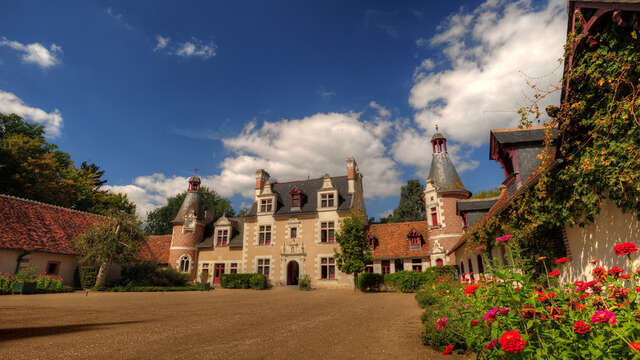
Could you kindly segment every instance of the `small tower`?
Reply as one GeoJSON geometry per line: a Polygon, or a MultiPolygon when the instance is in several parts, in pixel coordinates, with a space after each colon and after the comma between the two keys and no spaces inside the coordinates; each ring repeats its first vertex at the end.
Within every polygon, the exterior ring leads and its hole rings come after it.
{"type": "Polygon", "coordinates": [[[172,222],[173,226],[172,240],[169,255],[169,265],[179,271],[189,274],[191,280],[195,279],[197,260],[197,253],[196,246],[202,239],[204,232],[204,220],[200,211],[199,196],[199,190],[201,181],[198,176],[193,176],[188,179],[189,184],[187,193],[183,202],[176,216],[172,222]]]}

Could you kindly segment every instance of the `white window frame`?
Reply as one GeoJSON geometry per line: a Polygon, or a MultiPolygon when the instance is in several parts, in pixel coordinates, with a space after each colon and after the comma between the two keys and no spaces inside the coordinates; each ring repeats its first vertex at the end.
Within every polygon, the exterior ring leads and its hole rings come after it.
{"type": "Polygon", "coordinates": [[[258,225],[258,241],[257,245],[260,246],[270,246],[273,244],[272,237],[273,239],[272,233],[273,235],[273,225],[271,224],[260,224],[262,225],[258,225]],[[264,234],[264,239],[261,245],[260,240],[260,239],[263,234],[264,234]],[[267,236],[269,241],[267,244],[267,236]]]}
{"type": "Polygon", "coordinates": [[[256,259],[256,273],[258,273],[263,274],[268,278],[271,278],[272,275],[271,270],[273,263],[272,265],[271,258],[269,257],[259,257],[257,258],[256,259]],[[265,267],[267,270],[267,274],[264,274],[264,273],[265,267]]]}
{"type": "Polygon", "coordinates": [[[336,230],[336,226],[335,221],[321,221],[320,224],[320,243],[323,244],[334,244],[336,243],[335,236],[336,230]],[[333,233],[333,240],[330,240],[329,233],[332,229],[333,233]],[[327,241],[322,241],[323,236],[323,232],[325,232],[326,230],[326,237],[327,241]],[[326,225],[326,228],[323,226],[326,225]]]}
{"type": "Polygon", "coordinates": [[[338,194],[336,190],[330,190],[328,191],[322,191],[318,192],[317,204],[317,208],[320,210],[333,210],[337,209],[338,199],[338,194]],[[323,206],[323,196],[327,196],[328,197],[330,195],[334,196],[333,197],[333,205],[329,206],[328,201],[330,200],[327,198],[326,202],[327,200],[327,206],[323,206]]]}

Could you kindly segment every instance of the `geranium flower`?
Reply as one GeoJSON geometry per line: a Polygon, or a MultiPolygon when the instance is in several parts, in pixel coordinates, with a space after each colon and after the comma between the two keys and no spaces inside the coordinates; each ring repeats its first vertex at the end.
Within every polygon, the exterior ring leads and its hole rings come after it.
{"type": "Polygon", "coordinates": [[[442,331],[446,327],[448,320],[448,318],[446,317],[442,317],[438,319],[435,324],[438,331],[442,331]]]}
{"type": "Polygon", "coordinates": [[[604,281],[606,278],[607,273],[606,269],[605,269],[601,267],[597,267],[592,270],[592,275],[596,281],[604,281]]]}
{"type": "Polygon", "coordinates": [[[619,278],[624,279],[629,279],[631,275],[627,273],[628,274],[623,274],[619,276],[619,278]]]}
{"type": "Polygon", "coordinates": [[[631,342],[629,345],[629,349],[636,351],[640,351],[640,342],[631,342]]]}
{"type": "Polygon", "coordinates": [[[617,324],[616,314],[608,310],[598,310],[592,315],[591,319],[592,323],[596,323],[605,322],[612,325],[617,324]]]}
{"type": "Polygon", "coordinates": [[[577,304],[574,306],[575,310],[582,310],[586,309],[586,306],[582,304],[577,304]]]}
{"type": "Polygon", "coordinates": [[[634,253],[638,251],[638,249],[634,243],[630,242],[625,242],[625,243],[614,245],[614,250],[617,255],[628,255],[632,253],[634,253]]]}
{"type": "Polygon", "coordinates": [[[557,264],[559,264],[564,263],[569,261],[570,260],[566,257],[561,257],[563,258],[556,259],[555,262],[557,264]]]}
{"type": "Polygon", "coordinates": [[[496,241],[499,242],[505,242],[513,238],[513,235],[506,235],[496,238],[496,241]]]}
{"type": "Polygon", "coordinates": [[[485,347],[486,350],[491,350],[495,348],[498,340],[499,339],[495,338],[489,342],[485,347]]]}
{"type": "Polygon", "coordinates": [[[581,320],[574,323],[574,332],[578,333],[579,334],[585,334],[590,332],[591,330],[591,325],[581,320]]]}
{"type": "Polygon", "coordinates": [[[502,348],[506,352],[513,354],[517,354],[518,353],[525,348],[526,341],[522,339],[521,334],[517,331],[508,331],[502,334],[500,338],[499,342],[502,348]]]}
{"type": "Polygon", "coordinates": [[[548,273],[549,276],[554,277],[558,276],[562,273],[556,269],[557,270],[554,270],[548,273]]]}
{"type": "Polygon", "coordinates": [[[449,355],[453,352],[454,346],[454,344],[451,344],[446,346],[442,354],[445,355],[449,355]]]}
{"type": "Polygon", "coordinates": [[[480,323],[476,320],[471,320],[471,321],[472,326],[476,326],[480,323]]]}
{"type": "Polygon", "coordinates": [[[608,275],[613,276],[616,278],[618,277],[618,275],[624,272],[624,270],[616,266],[615,266],[608,271],[608,275]]]}
{"type": "Polygon", "coordinates": [[[476,247],[475,250],[478,251],[482,251],[486,249],[488,247],[485,245],[481,245],[483,246],[476,247]]]}
{"type": "Polygon", "coordinates": [[[469,285],[465,287],[464,294],[474,294],[476,291],[478,287],[478,285],[469,285]]]}

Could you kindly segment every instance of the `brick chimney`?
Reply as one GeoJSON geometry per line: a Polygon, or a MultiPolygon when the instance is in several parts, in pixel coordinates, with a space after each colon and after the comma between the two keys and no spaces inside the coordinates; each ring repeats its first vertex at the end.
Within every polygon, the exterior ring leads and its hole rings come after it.
{"type": "Polygon", "coordinates": [[[348,186],[348,193],[352,194],[355,192],[357,176],[358,176],[359,172],[356,161],[354,157],[349,157],[346,161],[347,168],[348,186]]]}
{"type": "Polygon", "coordinates": [[[268,181],[270,177],[269,173],[267,172],[263,169],[258,169],[256,172],[256,196],[260,195],[262,191],[264,186],[268,181]]]}

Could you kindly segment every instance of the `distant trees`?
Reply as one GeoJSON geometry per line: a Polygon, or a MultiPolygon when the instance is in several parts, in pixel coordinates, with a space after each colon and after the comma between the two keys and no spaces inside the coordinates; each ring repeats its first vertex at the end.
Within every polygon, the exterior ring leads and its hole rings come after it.
{"type": "Polygon", "coordinates": [[[401,188],[401,195],[398,206],[391,215],[380,219],[380,223],[389,223],[425,220],[425,210],[424,203],[421,197],[424,191],[424,187],[419,180],[408,180],[407,184],[401,188]]]}
{"type": "Polygon", "coordinates": [[[470,198],[477,199],[487,198],[499,196],[501,192],[498,186],[487,190],[483,190],[479,191],[470,198]]]}
{"type": "Polygon", "coordinates": [[[58,146],[45,140],[43,127],[25,122],[22,118],[14,114],[7,115],[0,113],[0,187],[2,193],[93,213],[105,214],[113,210],[131,214],[135,213],[135,204],[131,203],[124,194],[114,194],[100,189],[107,182],[102,177],[105,173],[95,164],[83,162],[77,169],[68,153],[58,150],[58,146]]]}
{"type": "MultiPolygon", "coordinates": [[[[171,222],[177,214],[186,196],[186,191],[173,197],[169,198],[166,205],[151,211],[147,215],[144,227],[144,233],[152,235],[156,235],[171,234],[172,230],[172,226],[171,222]]],[[[227,216],[234,216],[234,211],[229,200],[221,197],[214,191],[204,187],[200,187],[199,191],[200,197],[200,207],[202,211],[206,210],[212,214],[215,221],[224,214],[227,216]]]]}

